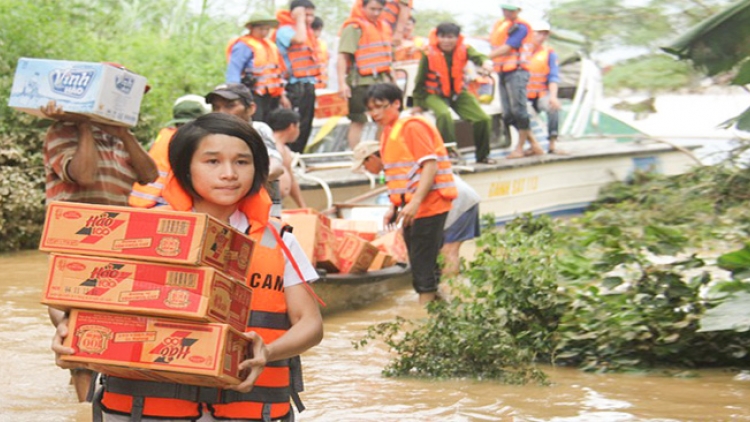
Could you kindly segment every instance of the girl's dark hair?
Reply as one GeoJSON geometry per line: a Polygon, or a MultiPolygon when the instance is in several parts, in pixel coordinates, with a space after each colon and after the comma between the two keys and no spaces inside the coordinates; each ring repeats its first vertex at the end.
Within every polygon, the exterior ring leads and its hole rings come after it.
{"type": "Polygon", "coordinates": [[[209,135],[218,134],[235,137],[244,141],[251,150],[255,172],[254,179],[248,196],[258,192],[267,181],[269,169],[269,158],[267,149],[260,135],[249,123],[235,116],[222,113],[210,113],[199,117],[179,128],[172,139],[169,146],[169,162],[175,177],[183,189],[195,198],[200,198],[193,186],[190,171],[192,159],[201,141],[209,135]]]}
{"type": "Polygon", "coordinates": [[[375,1],[376,1],[382,5],[383,6],[385,6],[386,2],[386,0],[362,0],[362,5],[363,7],[367,6],[370,2],[375,1]]]}
{"type": "Polygon", "coordinates": [[[364,101],[365,106],[367,106],[371,100],[387,101],[391,103],[399,99],[400,103],[399,111],[403,111],[404,102],[403,98],[404,94],[402,90],[396,85],[392,83],[376,83],[368,88],[364,101]]]}
{"type": "Polygon", "coordinates": [[[444,22],[439,24],[436,28],[436,35],[440,36],[451,35],[458,37],[461,32],[461,27],[453,22],[444,22]]]}

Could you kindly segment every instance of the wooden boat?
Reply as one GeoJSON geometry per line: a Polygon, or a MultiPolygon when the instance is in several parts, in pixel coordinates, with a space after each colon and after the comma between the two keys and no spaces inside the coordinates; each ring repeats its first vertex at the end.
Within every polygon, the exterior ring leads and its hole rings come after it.
{"type": "Polygon", "coordinates": [[[381,270],[358,274],[326,274],[323,270],[318,270],[321,278],[313,284],[314,290],[326,304],[321,310],[324,316],[347,310],[355,309],[366,305],[396,290],[411,286],[411,271],[409,265],[401,263],[381,270]]]}

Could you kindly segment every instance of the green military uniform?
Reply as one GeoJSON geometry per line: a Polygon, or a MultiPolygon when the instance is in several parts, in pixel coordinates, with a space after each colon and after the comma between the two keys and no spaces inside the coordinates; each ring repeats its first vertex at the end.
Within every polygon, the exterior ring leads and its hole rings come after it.
{"type": "MultiPolygon", "coordinates": [[[[383,82],[390,82],[390,74],[385,73],[381,73],[377,75],[361,75],[353,67],[348,70],[346,80],[351,89],[352,93],[348,101],[349,109],[349,113],[348,118],[353,122],[363,123],[367,122],[366,109],[364,102],[368,88],[372,85],[383,82]]],[[[354,59],[354,55],[358,48],[359,42],[362,35],[362,31],[358,26],[348,25],[342,30],[339,42],[338,52],[352,55],[352,62],[354,59]]]]}
{"type": "MultiPolygon", "coordinates": [[[[489,151],[489,145],[492,127],[491,119],[482,109],[477,99],[465,89],[448,99],[441,95],[429,94],[426,85],[427,74],[429,66],[427,55],[422,54],[413,92],[414,105],[434,112],[436,119],[436,125],[446,143],[456,142],[455,125],[449,109],[453,109],[461,119],[471,122],[473,126],[476,162],[483,162],[488,159],[489,151]]],[[[467,52],[468,60],[480,67],[488,58],[472,47],[467,45],[467,52]]],[[[453,52],[444,53],[448,70],[452,68],[453,52]]],[[[454,91],[453,86],[450,91],[454,91]]]]}

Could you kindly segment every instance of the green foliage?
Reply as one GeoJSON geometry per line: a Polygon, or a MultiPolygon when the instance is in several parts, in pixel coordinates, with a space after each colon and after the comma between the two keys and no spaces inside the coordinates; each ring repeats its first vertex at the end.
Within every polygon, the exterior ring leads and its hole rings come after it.
{"type": "Polygon", "coordinates": [[[441,23],[446,22],[456,22],[455,16],[449,12],[435,9],[423,9],[415,9],[414,14],[416,21],[414,33],[424,36],[427,36],[431,30],[441,23]]]}
{"type": "Polygon", "coordinates": [[[665,55],[648,55],[616,64],[604,76],[604,84],[606,89],[619,89],[626,88],[635,90],[656,91],[665,91],[676,90],[690,85],[695,73],[687,63],[677,61],[665,55]]]}
{"type": "Polygon", "coordinates": [[[435,303],[428,308],[429,317],[425,321],[411,322],[400,319],[371,328],[358,347],[380,338],[397,354],[384,372],[388,375],[495,378],[505,382],[523,382],[543,378],[535,372],[527,372],[533,360],[554,364],[575,366],[590,371],[615,371],[716,366],[750,367],[750,316],[746,310],[750,289],[750,246],[718,257],[718,265],[734,272],[735,280],[722,280],[712,265],[714,258],[693,253],[745,243],[750,232],[750,213],[745,205],[750,186],[746,168],[731,166],[731,161],[721,165],[697,168],[683,175],[670,177],[636,172],[628,183],[615,183],[602,190],[601,198],[581,217],[561,221],[523,216],[499,230],[486,230],[478,241],[475,258],[462,273],[463,282],[452,281],[454,296],[449,302],[435,303]],[[523,372],[508,372],[507,367],[513,363],[523,372]]]}
{"type": "Polygon", "coordinates": [[[451,286],[458,293],[451,301],[431,303],[428,308],[429,318],[423,323],[409,323],[401,318],[369,328],[368,336],[355,345],[360,347],[377,338],[381,338],[398,355],[383,372],[387,376],[460,377],[470,376],[483,379],[495,379],[507,383],[545,382],[545,376],[532,365],[539,353],[549,353],[549,338],[560,316],[554,267],[550,265],[554,251],[550,241],[554,235],[550,218],[535,220],[528,215],[510,224],[503,233],[488,231],[478,242],[479,251],[477,259],[470,263],[467,272],[469,285],[452,280],[451,286]]]}

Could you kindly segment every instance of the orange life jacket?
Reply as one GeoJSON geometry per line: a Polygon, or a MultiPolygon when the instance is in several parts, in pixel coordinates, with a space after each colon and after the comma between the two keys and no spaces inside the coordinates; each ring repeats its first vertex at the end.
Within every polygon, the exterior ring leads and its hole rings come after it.
{"type": "Polygon", "coordinates": [[[321,69],[321,74],[317,77],[318,82],[316,83],[315,88],[326,88],[328,84],[328,78],[329,80],[327,69],[328,63],[330,58],[327,43],[322,39],[318,39],[318,56],[319,62],[321,69]]]}
{"type": "Polygon", "coordinates": [[[354,66],[360,74],[364,76],[371,75],[376,76],[381,73],[390,73],[392,69],[392,29],[381,20],[376,23],[372,23],[366,18],[362,4],[362,0],[357,0],[351,11],[350,18],[345,21],[341,27],[341,30],[351,25],[359,28],[362,32],[357,49],[354,55],[354,66]]]}
{"type": "Polygon", "coordinates": [[[175,127],[168,127],[160,130],[152,146],[149,151],[149,154],[156,164],[158,171],[158,178],[153,182],[143,185],[135,182],[128,200],[131,207],[144,208],[151,208],[157,205],[163,205],[167,202],[162,198],[161,194],[167,181],[167,177],[171,169],[168,156],[168,149],[172,138],[177,130],[175,127]]]}
{"type": "MultiPolygon", "coordinates": [[[[398,21],[398,17],[401,9],[401,5],[398,0],[387,0],[380,17],[380,20],[387,24],[393,32],[396,28],[396,25],[398,21]]],[[[409,7],[412,8],[413,0],[409,0],[409,7]]]]}
{"type": "Polygon", "coordinates": [[[255,79],[255,85],[253,91],[259,95],[269,95],[273,97],[280,97],[284,91],[283,68],[280,63],[282,60],[275,44],[266,39],[259,39],[250,35],[245,35],[230,42],[226,51],[227,62],[230,59],[232,47],[239,42],[243,43],[253,50],[253,66],[252,73],[255,79]]]}
{"type": "Polygon", "coordinates": [[[404,39],[400,45],[394,50],[394,62],[409,61],[417,61],[421,59],[423,53],[428,46],[428,43],[424,37],[416,36],[410,39],[404,39]]]}
{"type": "MultiPolygon", "coordinates": [[[[302,390],[301,374],[298,358],[269,363],[259,377],[250,393],[240,393],[229,390],[193,387],[179,384],[138,381],[109,377],[107,383],[116,386],[113,391],[106,386],[101,402],[104,409],[125,414],[135,413],[137,409],[133,407],[134,397],[143,404],[138,410],[144,416],[170,418],[199,418],[201,411],[201,402],[210,403],[215,417],[220,418],[251,420],[267,420],[283,418],[291,411],[290,398],[295,400],[301,411],[297,392],[302,390]]],[[[290,328],[283,286],[285,264],[283,243],[277,229],[278,222],[270,222],[268,216],[272,200],[263,188],[259,193],[243,200],[239,208],[247,217],[250,224],[249,235],[256,243],[251,260],[247,284],[253,288],[251,311],[246,331],[256,331],[268,345],[279,338],[290,328]]],[[[163,193],[164,197],[173,209],[183,211],[192,209],[192,199],[171,176],[163,193]]]]}
{"type": "Polygon", "coordinates": [[[530,62],[529,69],[530,75],[529,82],[527,86],[527,98],[532,99],[544,97],[548,92],[548,79],[550,71],[549,60],[552,49],[547,46],[541,46],[533,55],[530,62]]]}
{"type": "MultiPolygon", "coordinates": [[[[317,46],[316,38],[311,28],[307,26],[307,39],[305,43],[291,43],[287,51],[287,55],[292,69],[286,69],[286,64],[282,59],[282,64],[287,72],[296,78],[301,78],[312,77],[317,78],[320,74],[320,67],[316,52],[317,46]]],[[[276,15],[279,25],[279,29],[286,26],[296,27],[296,22],[291,16],[290,10],[279,10],[276,15]]],[[[272,35],[272,41],[276,40],[277,29],[272,35]]]]}
{"type": "Polygon", "coordinates": [[[430,34],[430,46],[427,54],[428,66],[425,84],[428,93],[441,96],[445,98],[452,98],[453,96],[462,92],[464,87],[464,69],[468,60],[467,48],[463,41],[463,36],[459,35],[457,43],[452,53],[452,66],[450,70],[447,67],[447,62],[445,58],[445,53],[439,48],[436,31],[434,28],[430,34]]]}
{"type": "Polygon", "coordinates": [[[406,124],[417,124],[422,126],[424,130],[430,132],[435,141],[435,155],[438,167],[434,182],[431,189],[438,191],[441,196],[446,199],[453,199],[457,197],[457,191],[453,176],[451,164],[447,151],[437,128],[423,117],[417,116],[412,116],[397,120],[388,137],[383,134],[381,141],[381,153],[389,196],[392,203],[397,206],[404,205],[410,201],[419,184],[422,168],[405,143],[401,138],[401,131],[406,124]]]}
{"type": "Polygon", "coordinates": [[[514,25],[524,25],[527,29],[527,35],[523,40],[521,46],[517,49],[513,48],[509,53],[504,55],[495,57],[493,60],[496,72],[510,72],[520,68],[528,70],[531,52],[533,45],[533,32],[530,25],[522,19],[518,19],[514,21],[506,20],[498,21],[495,25],[490,36],[490,43],[493,49],[497,48],[505,44],[510,35],[509,32],[514,25]]]}

